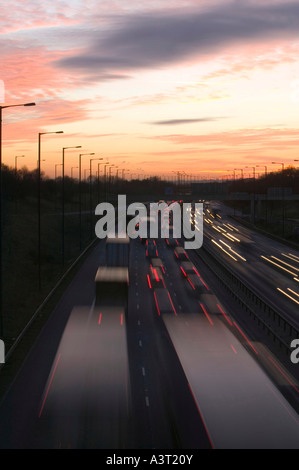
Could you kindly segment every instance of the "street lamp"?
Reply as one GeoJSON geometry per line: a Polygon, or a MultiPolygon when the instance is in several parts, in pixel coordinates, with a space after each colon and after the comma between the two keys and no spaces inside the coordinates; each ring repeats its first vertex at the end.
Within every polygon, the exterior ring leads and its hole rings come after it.
{"type": "Polygon", "coordinates": [[[17,174],[17,162],[18,158],[25,158],[25,155],[20,155],[22,156],[15,156],[15,177],[17,174]]]}
{"type": "Polygon", "coordinates": [[[280,162],[271,162],[272,164],[277,165],[282,165],[282,172],[284,170],[285,164],[280,162]]]}
{"type": "Polygon", "coordinates": [[[62,263],[64,266],[65,258],[65,151],[70,149],[74,149],[83,148],[80,146],[72,146],[70,147],[63,147],[62,156],[62,263]]]}
{"type": "MultiPolygon", "coordinates": [[[[79,155],[79,233],[80,247],[80,251],[82,251],[82,157],[85,156],[92,156],[96,154],[94,153],[85,153],[79,155]]],[[[85,174],[84,175],[84,179],[86,179],[85,174]]]]}
{"type": "Polygon", "coordinates": [[[107,168],[110,164],[110,162],[106,162],[106,164],[104,166],[104,182],[105,198],[105,203],[107,200],[107,188],[106,173],[107,168]]]}
{"type": "MultiPolygon", "coordinates": [[[[265,217],[266,227],[268,223],[268,190],[267,183],[266,181],[266,186],[265,203],[265,217]]],[[[267,165],[256,165],[257,168],[264,167],[265,173],[264,175],[266,179],[268,172],[267,165]]]]}
{"type": "Polygon", "coordinates": [[[100,163],[102,162],[98,163],[98,204],[100,201],[100,166],[103,165],[104,165],[104,163],[100,163]]]}
{"type": "Polygon", "coordinates": [[[103,160],[103,158],[94,158],[90,159],[90,239],[92,239],[92,162],[94,161],[103,160]]]}
{"type": "Polygon", "coordinates": [[[16,107],[24,107],[35,106],[35,103],[25,103],[27,104],[22,104],[10,105],[0,106],[0,338],[3,334],[3,329],[2,306],[2,296],[3,292],[2,277],[3,264],[2,257],[2,244],[3,240],[2,217],[2,110],[4,109],[16,107]]]}
{"type": "Polygon", "coordinates": [[[62,134],[65,132],[61,131],[56,131],[52,132],[47,132],[39,133],[38,136],[38,159],[37,163],[38,169],[38,276],[39,290],[41,290],[41,138],[43,135],[58,134],[62,134]]]}
{"type": "Polygon", "coordinates": [[[55,181],[57,178],[57,168],[60,166],[62,166],[62,163],[58,164],[56,164],[55,167],[55,181]]]}
{"type": "MultiPolygon", "coordinates": [[[[283,185],[282,190],[282,225],[283,223],[282,232],[284,238],[285,232],[285,189],[283,185]]],[[[282,167],[282,172],[283,172],[285,167],[284,163],[278,162],[272,162],[273,165],[281,165],[282,167]]]]}
{"type": "Polygon", "coordinates": [[[267,166],[265,165],[256,165],[257,169],[258,168],[264,167],[265,171],[265,176],[267,176],[267,166]]]}
{"type": "Polygon", "coordinates": [[[241,177],[242,181],[244,177],[244,172],[242,168],[240,169],[234,169],[234,171],[240,171],[241,173],[241,177]]]}
{"type": "Polygon", "coordinates": [[[253,224],[255,224],[255,209],[256,189],[255,185],[256,179],[256,167],[254,166],[247,166],[244,168],[252,168],[253,172],[254,185],[253,204],[253,214],[252,220],[253,218],[253,224]]]}

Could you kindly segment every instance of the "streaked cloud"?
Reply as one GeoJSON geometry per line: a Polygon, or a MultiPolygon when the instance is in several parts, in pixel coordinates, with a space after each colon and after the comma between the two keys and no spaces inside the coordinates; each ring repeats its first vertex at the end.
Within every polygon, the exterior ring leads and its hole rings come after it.
{"type": "Polygon", "coordinates": [[[115,24],[103,35],[103,29],[90,31],[90,43],[77,54],[72,54],[56,62],[59,66],[81,71],[86,69],[107,74],[123,71],[128,72],[133,70],[160,67],[164,67],[175,62],[204,56],[206,54],[220,53],[236,43],[239,45],[264,40],[277,40],[297,37],[299,29],[299,4],[291,2],[258,5],[254,3],[232,2],[228,4],[221,4],[208,9],[176,9],[138,14],[128,14],[114,18],[115,24]]]}
{"type": "Polygon", "coordinates": [[[225,118],[215,117],[205,117],[207,118],[187,119],[178,119],[164,120],[151,122],[150,124],[159,125],[178,125],[196,123],[203,123],[217,121],[220,119],[224,119],[225,118]]]}

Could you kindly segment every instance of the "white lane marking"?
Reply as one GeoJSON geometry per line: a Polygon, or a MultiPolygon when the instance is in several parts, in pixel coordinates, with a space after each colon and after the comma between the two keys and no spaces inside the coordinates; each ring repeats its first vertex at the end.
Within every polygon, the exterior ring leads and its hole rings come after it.
{"type": "Polygon", "coordinates": [[[149,402],[149,398],[147,397],[145,397],[146,405],[148,408],[150,406],[149,402]]]}
{"type": "Polygon", "coordinates": [[[142,347],[142,341],[140,339],[139,344],[139,346],[142,347]]]}
{"type": "Polygon", "coordinates": [[[145,376],[146,375],[145,370],[144,366],[143,368],[142,366],[142,375],[145,376]]]}
{"type": "MultiPolygon", "coordinates": [[[[140,320],[138,320],[138,326],[142,325],[141,324],[140,320]]],[[[137,307],[138,307],[138,306],[137,305],[137,307]]]]}
{"type": "Polygon", "coordinates": [[[141,308],[140,307],[138,303],[137,305],[137,309],[141,308]]]}

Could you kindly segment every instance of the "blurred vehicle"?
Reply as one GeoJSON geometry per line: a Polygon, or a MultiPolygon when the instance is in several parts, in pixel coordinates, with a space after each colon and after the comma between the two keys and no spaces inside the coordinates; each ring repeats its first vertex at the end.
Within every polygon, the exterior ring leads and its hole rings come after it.
{"type": "Polygon", "coordinates": [[[161,269],[157,267],[158,268],[151,267],[150,270],[150,272],[148,276],[149,287],[152,288],[164,288],[166,287],[161,269]]]}
{"type": "Polygon", "coordinates": [[[165,238],[166,245],[169,247],[177,247],[178,245],[178,243],[176,239],[171,237],[169,238],[165,238]]]}
{"type": "Polygon", "coordinates": [[[200,277],[196,274],[195,273],[193,274],[189,274],[187,277],[187,279],[192,288],[195,292],[200,294],[205,293],[206,293],[206,288],[203,282],[200,277]]]}
{"type": "Polygon", "coordinates": [[[154,289],[154,297],[158,315],[169,314],[173,314],[177,315],[172,301],[168,290],[166,289],[154,289]]]}
{"type": "Polygon", "coordinates": [[[165,273],[165,268],[164,268],[162,260],[159,258],[153,258],[151,262],[151,265],[156,268],[160,268],[162,271],[164,275],[165,273]]]}
{"type": "Polygon", "coordinates": [[[177,260],[184,261],[189,261],[189,258],[184,248],[182,247],[178,247],[174,249],[174,254],[177,260]]]}
{"type": "Polygon", "coordinates": [[[191,275],[195,274],[195,268],[192,262],[190,261],[182,261],[180,265],[180,270],[183,278],[187,278],[190,274],[191,275]]]}
{"type": "Polygon", "coordinates": [[[128,297],[129,275],[128,268],[122,267],[105,267],[103,266],[98,269],[95,279],[96,287],[96,305],[100,307],[122,307],[127,312],[128,297]]]}
{"type": "Polygon", "coordinates": [[[156,243],[152,240],[148,240],[146,243],[146,258],[150,259],[151,260],[153,258],[158,258],[158,251],[156,243]]]}
{"type": "Polygon", "coordinates": [[[106,266],[115,267],[129,267],[130,245],[130,240],[128,236],[121,238],[117,235],[114,238],[108,235],[106,243],[106,266]]]}

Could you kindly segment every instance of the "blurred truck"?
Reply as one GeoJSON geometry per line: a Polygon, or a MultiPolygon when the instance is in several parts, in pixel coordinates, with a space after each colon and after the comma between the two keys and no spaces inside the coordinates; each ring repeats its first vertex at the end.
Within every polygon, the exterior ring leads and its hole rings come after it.
{"type": "Polygon", "coordinates": [[[106,266],[113,267],[129,267],[130,247],[130,240],[128,236],[121,238],[116,235],[115,237],[108,236],[106,242],[106,254],[105,258],[106,260],[106,266]]]}

